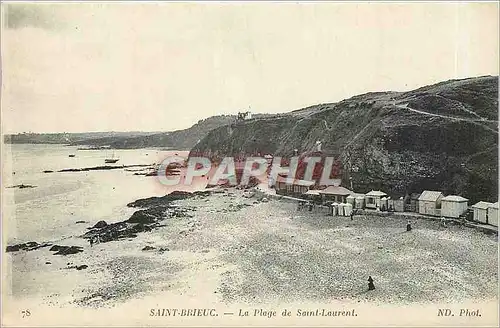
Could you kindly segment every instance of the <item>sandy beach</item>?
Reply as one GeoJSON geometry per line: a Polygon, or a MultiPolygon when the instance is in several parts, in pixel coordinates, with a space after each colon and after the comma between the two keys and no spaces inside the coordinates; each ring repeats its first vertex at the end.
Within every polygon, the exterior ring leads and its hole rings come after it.
{"type": "MultiPolygon", "coordinates": [[[[77,236],[64,240],[64,244],[84,247],[84,252],[65,256],[54,256],[48,248],[10,253],[5,257],[13,269],[11,291],[14,299],[37,298],[41,304],[64,306],[107,307],[153,294],[186,295],[225,304],[237,303],[256,304],[275,302],[297,302],[341,300],[359,302],[402,304],[436,302],[458,302],[469,299],[495,299],[498,280],[497,237],[459,226],[440,227],[438,222],[414,219],[413,231],[405,232],[406,221],[395,218],[357,215],[352,222],[348,217],[330,217],[323,214],[298,211],[294,203],[276,200],[262,201],[262,196],[230,188],[213,194],[173,202],[189,211],[192,217],[175,217],[166,219],[163,226],[151,232],[139,233],[137,237],[90,246],[87,241],[77,236]],[[367,276],[374,277],[376,290],[367,292],[367,276]],[[89,268],[77,271],[71,266],[85,264],[89,268]]],[[[85,233],[85,227],[78,224],[75,229],[85,233]]]]}

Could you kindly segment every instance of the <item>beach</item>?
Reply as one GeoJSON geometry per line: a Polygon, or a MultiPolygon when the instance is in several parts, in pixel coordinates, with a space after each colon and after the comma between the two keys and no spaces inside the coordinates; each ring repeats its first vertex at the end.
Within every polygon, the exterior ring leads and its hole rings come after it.
{"type": "MultiPolygon", "coordinates": [[[[187,208],[192,217],[169,218],[163,222],[165,226],[151,232],[139,233],[138,237],[89,246],[88,241],[76,236],[65,240],[64,244],[82,246],[85,252],[64,256],[54,256],[47,248],[11,255],[13,296],[33,298],[36,294],[42,301],[57,305],[74,304],[98,307],[111,305],[150,293],[165,292],[181,295],[185,294],[226,303],[239,302],[254,304],[276,301],[309,301],[350,300],[366,302],[397,303],[456,301],[472,298],[495,297],[497,281],[497,237],[459,226],[440,227],[438,222],[415,219],[412,232],[406,232],[405,221],[388,217],[355,216],[353,222],[347,217],[334,217],[297,210],[296,204],[275,200],[262,201],[262,196],[244,197],[243,191],[230,189],[208,195],[173,202],[179,206],[187,208]],[[367,292],[367,276],[375,277],[376,290],[367,292]],[[73,265],[88,265],[88,269],[77,272],[66,267],[73,265]],[[148,246],[153,249],[141,250],[148,246]]],[[[80,225],[74,228],[84,234],[85,228],[80,225]]]]}
{"type": "MultiPolygon", "coordinates": [[[[64,237],[53,235],[51,239],[33,239],[38,242],[53,240],[59,245],[80,246],[84,251],[63,256],[54,254],[48,246],[29,251],[22,250],[4,254],[4,263],[8,278],[6,284],[10,307],[17,309],[21,306],[47,307],[54,311],[61,309],[109,310],[128,307],[134,304],[155,304],[160,307],[158,300],[167,300],[170,307],[179,304],[209,304],[223,309],[244,305],[249,306],[295,304],[355,304],[359,306],[401,306],[458,303],[469,301],[496,302],[498,278],[497,236],[457,225],[440,226],[439,221],[412,219],[413,231],[406,232],[406,219],[356,214],[353,219],[302,210],[298,211],[296,202],[276,199],[254,188],[247,190],[217,187],[204,192],[164,202],[183,215],[164,215],[159,226],[150,231],[140,232],[131,237],[90,245],[83,235],[102,218],[109,224],[126,219],[142,208],[126,206],[131,197],[121,198],[123,205],[115,208],[116,216],[111,213],[80,223],[71,220],[64,223],[64,237]],[[373,277],[376,290],[368,291],[368,276],[373,277]]],[[[128,176],[129,182],[120,188],[130,188],[137,181],[150,185],[156,177],[128,176]]],[[[111,174],[125,174],[124,169],[111,174]]],[[[157,189],[153,196],[163,195],[157,189]]],[[[154,206],[162,203],[155,199],[154,206]]]]}

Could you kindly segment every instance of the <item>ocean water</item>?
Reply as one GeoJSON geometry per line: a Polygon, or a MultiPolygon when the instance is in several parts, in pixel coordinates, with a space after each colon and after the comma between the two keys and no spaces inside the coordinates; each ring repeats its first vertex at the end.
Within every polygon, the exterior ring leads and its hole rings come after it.
{"type": "MultiPolygon", "coordinates": [[[[43,173],[44,169],[56,171],[67,168],[81,168],[105,165],[104,159],[113,155],[111,150],[79,150],[75,147],[60,145],[38,145],[16,144],[14,145],[5,145],[2,162],[2,204],[3,238],[10,244],[30,241],[47,242],[59,241],[81,232],[83,228],[94,224],[100,220],[104,220],[109,223],[128,219],[136,209],[126,207],[126,204],[140,198],[165,195],[175,189],[184,188],[167,187],[159,183],[158,177],[135,176],[133,172],[120,169],[100,171],[43,173]],[[36,188],[7,188],[17,184],[34,185],[36,188]],[[76,221],[86,221],[86,224],[76,224],[76,221]],[[73,153],[76,157],[68,157],[73,153]]],[[[187,156],[187,151],[168,151],[156,149],[139,149],[137,150],[115,150],[114,156],[119,158],[118,163],[106,165],[127,165],[159,163],[166,157],[176,153],[180,156],[187,156]]]]}

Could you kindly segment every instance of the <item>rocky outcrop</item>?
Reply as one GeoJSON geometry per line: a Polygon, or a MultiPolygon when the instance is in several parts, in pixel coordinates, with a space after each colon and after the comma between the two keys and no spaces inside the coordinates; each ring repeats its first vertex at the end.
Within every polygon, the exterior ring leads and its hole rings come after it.
{"type": "Polygon", "coordinates": [[[184,199],[197,196],[207,195],[209,193],[203,192],[193,192],[195,193],[177,191],[162,197],[154,197],[138,200],[127,205],[130,207],[142,207],[142,209],[138,210],[127,220],[115,223],[108,224],[103,221],[97,222],[90,230],[82,236],[87,239],[102,243],[127,238],[133,238],[137,237],[137,233],[148,232],[153,230],[161,226],[161,221],[175,217],[193,217],[188,213],[191,209],[177,206],[171,204],[172,201],[184,199]]]}
{"type": "Polygon", "coordinates": [[[53,255],[63,255],[63,256],[72,254],[76,254],[82,252],[83,252],[83,247],[79,246],[66,246],[54,245],[48,250],[55,252],[53,255]]]}
{"type": "Polygon", "coordinates": [[[106,170],[121,169],[135,167],[150,167],[150,165],[135,164],[133,165],[105,165],[92,167],[80,168],[74,168],[62,169],[57,172],[83,172],[87,171],[106,170]]]}
{"type": "Polygon", "coordinates": [[[16,188],[21,189],[30,188],[34,188],[37,186],[26,184],[18,184],[20,185],[16,185],[7,187],[8,188],[16,188]]]}
{"type": "Polygon", "coordinates": [[[217,158],[228,156],[269,154],[290,158],[296,148],[300,154],[307,154],[315,150],[316,141],[322,140],[322,154],[335,157],[341,162],[339,176],[347,188],[352,180],[353,189],[358,192],[367,192],[373,189],[380,189],[394,196],[421,191],[425,189],[439,190],[447,194],[459,194],[474,202],[479,200],[498,201],[498,77],[487,77],[447,81],[408,92],[386,92],[368,93],[336,103],[317,105],[278,116],[247,120],[213,130],[191,150],[190,156],[206,156],[217,158]]]}
{"type": "Polygon", "coordinates": [[[108,224],[107,225],[106,221],[102,220],[100,221],[99,221],[91,228],[89,229],[100,229],[106,227],[108,224]]]}
{"type": "Polygon", "coordinates": [[[197,196],[207,196],[211,193],[207,191],[188,192],[184,191],[173,191],[173,192],[164,196],[160,197],[151,197],[137,200],[126,205],[129,207],[141,207],[145,208],[157,206],[162,206],[170,204],[173,201],[179,200],[186,199],[197,196]]]}
{"type": "Polygon", "coordinates": [[[8,245],[6,248],[6,252],[16,252],[22,250],[26,251],[30,251],[45,247],[51,246],[53,244],[47,243],[40,244],[38,243],[33,241],[29,241],[31,242],[21,243],[22,244],[8,245]]]}

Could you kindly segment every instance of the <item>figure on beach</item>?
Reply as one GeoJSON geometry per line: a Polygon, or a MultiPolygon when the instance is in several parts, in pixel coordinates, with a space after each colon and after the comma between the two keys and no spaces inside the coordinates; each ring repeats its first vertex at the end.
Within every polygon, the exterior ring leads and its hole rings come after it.
{"type": "Polygon", "coordinates": [[[374,283],[374,281],[371,276],[369,276],[368,281],[369,282],[368,285],[368,289],[370,290],[374,290],[375,288],[373,281],[374,283]]]}
{"type": "Polygon", "coordinates": [[[101,242],[100,237],[99,235],[95,235],[97,236],[92,236],[89,240],[89,241],[91,248],[93,245],[101,242]]]}
{"type": "Polygon", "coordinates": [[[412,230],[411,222],[408,220],[406,228],[407,233],[408,232],[412,230]]]}
{"type": "Polygon", "coordinates": [[[444,227],[446,227],[446,222],[444,217],[441,217],[440,222],[441,222],[441,226],[444,227]]]}

